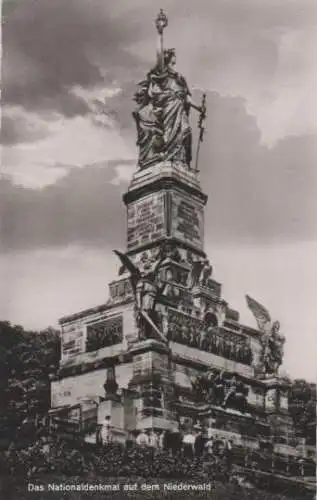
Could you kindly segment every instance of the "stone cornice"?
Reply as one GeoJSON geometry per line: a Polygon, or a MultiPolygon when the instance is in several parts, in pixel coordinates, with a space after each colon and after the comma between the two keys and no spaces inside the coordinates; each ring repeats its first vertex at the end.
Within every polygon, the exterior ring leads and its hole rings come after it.
{"type": "Polygon", "coordinates": [[[193,244],[179,240],[178,238],[166,236],[162,236],[153,242],[146,243],[126,252],[128,256],[132,256],[141,252],[157,247],[164,242],[169,241],[167,242],[173,243],[180,248],[187,250],[189,250],[202,257],[206,257],[206,253],[202,250],[199,249],[193,244]]]}
{"type": "Polygon", "coordinates": [[[258,330],[254,328],[241,324],[240,324],[242,331],[247,334],[253,337],[259,338],[261,336],[261,332],[258,330]]]}
{"type": "Polygon", "coordinates": [[[288,380],[282,377],[276,376],[273,376],[265,378],[262,379],[262,383],[269,389],[274,388],[287,388],[291,387],[291,382],[288,380]]]}
{"type": "Polygon", "coordinates": [[[145,340],[136,342],[130,345],[128,352],[130,356],[151,350],[152,351],[154,351],[166,354],[170,351],[166,344],[162,344],[164,343],[155,339],[147,339],[145,340]]]}
{"type": "Polygon", "coordinates": [[[83,310],[77,313],[66,316],[59,319],[59,324],[62,326],[67,323],[89,316],[107,311],[122,305],[125,305],[133,302],[133,298],[129,297],[121,301],[122,302],[111,303],[108,301],[105,303],[95,307],[83,310]]]}
{"type": "Polygon", "coordinates": [[[119,363],[119,359],[122,364],[130,362],[132,358],[131,357],[129,351],[122,351],[122,352],[114,354],[111,356],[106,356],[102,359],[95,360],[83,361],[81,363],[66,365],[66,364],[61,366],[58,373],[54,377],[55,380],[59,380],[65,378],[88,373],[94,371],[98,370],[105,369],[110,365],[119,363]]]}
{"type": "Polygon", "coordinates": [[[131,188],[123,195],[123,200],[126,205],[148,194],[162,190],[169,190],[173,188],[175,189],[184,191],[190,195],[195,197],[201,200],[204,205],[207,204],[208,196],[201,191],[200,188],[192,186],[183,181],[176,178],[170,177],[162,177],[164,178],[155,179],[151,181],[144,185],[140,185],[139,187],[131,188]]]}
{"type": "MultiPolygon", "coordinates": [[[[109,359],[116,363],[121,362],[126,363],[131,361],[133,355],[152,350],[171,356],[171,361],[175,363],[181,364],[198,370],[202,369],[204,370],[209,366],[204,360],[200,360],[198,356],[194,359],[190,359],[172,351],[170,353],[168,346],[154,339],[148,339],[131,345],[129,349],[117,353],[109,357],[109,355],[102,359],[61,366],[59,373],[55,376],[55,380],[82,374],[105,368],[109,365],[109,359]]],[[[273,382],[266,379],[258,379],[251,375],[240,373],[237,366],[237,370],[232,372],[236,374],[241,381],[245,382],[252,386],[266,388],[280,387],[282,388],[288,385],[281,379],[277,379],[273,382]]]]}

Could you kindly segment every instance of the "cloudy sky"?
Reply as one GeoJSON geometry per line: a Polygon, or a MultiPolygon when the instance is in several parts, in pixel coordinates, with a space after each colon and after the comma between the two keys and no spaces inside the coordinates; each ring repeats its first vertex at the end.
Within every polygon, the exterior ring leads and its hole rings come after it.
{"type": "MultiPolygon", "coordinates": [[[[55,324],[62,315],[105,302],[107,295],[107,283],[116,276],[117,264],[111,248],[125,248],[125,212],[121,199],[135,168],[136,155],[132,95],[136,84],[155,61],[156,35],[153,22],[159,6],[155,0],[3,0],[3,52],[2,173],[0,183],[1,224],[0,291],[0,317],[33,329],[55,324]]],[[[254,325],[253,319],[245,304],[244,294],[248,293],[268,307],[274,318],[280,319],[287,341],[284,368],[293,376],[315,378],[317,333],[315,313],[317,292],[317,174],[315,169],[317,124],[316,109],[317,60],[315,55],[317,15],[317,3],[313,0],[161,0],[160,5],[169,15],[169,26],[165,33],[165,46],[177,48],[177,69],[185,75],[197,102],[203,89],[207,92],[208,106],[207,133],[201,152],[201,182],[209,198],[206,214],[206,249],[213,264],[215,278],[222,282],[224,297],[240,312],[243,323],[254,325]]]]}

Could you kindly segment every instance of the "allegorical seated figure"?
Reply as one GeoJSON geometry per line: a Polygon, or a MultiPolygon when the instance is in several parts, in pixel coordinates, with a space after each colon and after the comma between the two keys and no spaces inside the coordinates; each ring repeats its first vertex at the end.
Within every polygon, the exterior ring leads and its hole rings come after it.
{"type": "Polygon", "coordinates": [[[226,374],[223,372],[217,372],[210,370],[205,373],[197,376],[192,382],[192,387],[196,398],[206,400],[211,404],[217,406],[221,406],[224,408],[230,408],[245,413],[248,411],[248,405],[247,396],[249,391],[245,384],[234,375],[226,374]]]}
{"type": "Polygon", "coordinates": [[[249,391],[247,387],[239,380],[233,375],[228,382],[228,389],[222,405],[225,408],[231,408],[239,411],[243,413],[247,413],[248,407],[247,396],[249,391]]]}
{"type": "Polygon", "coordinates": [[[213,269],[208,259],[204,259],[203,261],[203,265],[201,273],[199,279],[199,284],[202,286],[208,286],[210,277],[211,277],[213,270],[213,269]]]}
{"type": "Polygon", "coordinates": [[[200,258],[195,261],[191,262],[191,269],[188,276],[188,285],[189,289],[191,289],[198,285],[200,286],[207,287],[209,286],[210,278],[212,275],[213,269],[208,259],[206,258],[200,258]]]}
{"type": "Polygon", "coordinates": [[[224,398],[224,392],[225,386],[224,373],[222,372],[218,372],[210,381],[212,385],[211,386],[211,393],[213,400],[214,405],[218,405],[222,403],[224,398]]]}
{"type": "Polygon", "coordinates": [[[188,86],[184,77],[175,70],[176,56],[174,49],[166,49],[163,54],[163,66],[159,62],[147,75],[146,80],[140,82],[134,98],[138,106],[133,114],[137,127],[137,144],[139,148],[139,168],[144,169],[164,160],[171,161],[179,161],[185,163],[189,168],[192,157],[192,134],[189,119],[190,108],[201,109],[192,103],[188,86]]]}
{"type": "Polygon", "coordinates": [[[208,402],[215,405],[220,405],[223,403],[225,394],[225,381],[223,372],[218,373],[211,370],[207,371],[207,372],[197,376],[192,382],[193,390],[197,398],[202,398],[207,399],[208,402]]]}

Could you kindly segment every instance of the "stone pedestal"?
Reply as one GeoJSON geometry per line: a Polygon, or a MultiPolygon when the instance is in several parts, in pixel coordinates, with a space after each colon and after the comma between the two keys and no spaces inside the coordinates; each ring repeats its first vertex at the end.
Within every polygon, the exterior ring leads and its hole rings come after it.
{"type": "Polygon", "coordinates": [[[98,407],[98,414],[97,419],[98,425],[102,425],[104,421],[107,416],[111,417],[110,418],[110,422],[115,421],[117,426],[123,428],[124,419],[123,406],[121,401],[105,400],[100,403],[98,407]]]}
{"type": "Polygon", "coordinates": [[[135,391],[127,389],[122,389],[122,402],[124,409],[124,429],[128,432],[134,431],[136,428],[136,409],[135,402],[137,395],[135,391]]]}
{"type": "Polygon", "coordinates": [[[166,344],[150,339],[132,345],[130,352],[133,359],[133,376],[129,384],[129,389],[135,391],[136,395],[134,400],[134,404],[136,415],[136,429],[143,429],[154,428],[159,429],[169,429],[173,430],[178,427],[171,409],[171,404],[173,396],[173,380],[171,375],[170,362],[170,353],[166,344]]]}
{"type": "Polygon", "coordinates": [[[203,254],[204,228],[204,206],[207,200],[207,196],[203,194],[198,180],[197,173],[191,171],[183,164],[175,164],[171,162],[163,162],[147,169],[136,172],[127,192],[124,196],[124,201],[127,206],[128,225],[127,244],[127,251],[133,253],[142,251],[147,247],[154,246],[166,238],[170,238],[193,249],[199,254],[203,254]]]}
{"type": "Polygon", "coordinates": [[[262,381],[266,387],[265,394],[265,409],[267,413],[273,413],[277,412],[288,413],[288,398],[289,382],[282,379],[277,376],[272,376],[266,378],[262,381]]]}

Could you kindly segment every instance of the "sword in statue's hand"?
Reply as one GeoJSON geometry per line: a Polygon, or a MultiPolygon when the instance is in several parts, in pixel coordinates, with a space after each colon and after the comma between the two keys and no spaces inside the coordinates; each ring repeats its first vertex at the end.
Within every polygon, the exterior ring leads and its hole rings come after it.
{"type": "Polygon", "coordinates": [[[206,94],[204,93],[202,97],[202,101],[198,125],[200,131],[199,136],[199,141],[202,142],[203,142],[203,138],[205,130],[204,123],[205,120],[207,115],[206,100],[206,94]]]}
{"type": "Polygon", "coordinates": [[[203,92],[201,105],[200,109],[200,113],[198,121],[199,134],[197,148],[196,155],[195,170],[198,174],[198,161],[199,157],[200,145],[203,141],[205,129],[204,124],[205,120],[207,116],[206,99],[206,94],[204,93],[203,92]]]}

